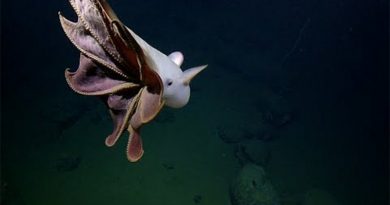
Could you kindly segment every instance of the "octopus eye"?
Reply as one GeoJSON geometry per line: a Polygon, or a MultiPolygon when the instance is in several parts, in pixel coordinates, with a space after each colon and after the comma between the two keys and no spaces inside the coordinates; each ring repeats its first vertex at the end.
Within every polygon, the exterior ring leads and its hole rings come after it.
{"type": "Polygon", "coordinates": [[[172,80],[168,80],[167,83],[168,86],[170,86],[174,83],[173,82],[172,80]]]}

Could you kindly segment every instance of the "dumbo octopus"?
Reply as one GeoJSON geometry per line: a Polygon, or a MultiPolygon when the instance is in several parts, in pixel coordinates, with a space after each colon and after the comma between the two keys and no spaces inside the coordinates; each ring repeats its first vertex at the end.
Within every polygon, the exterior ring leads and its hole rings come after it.
{"type": "Polygon", "coordinates": [[[104,0],[69,0],[78,17],[77,22],[69,21],[59,13],[60,21],[64,32],[80,53],[79,67],[74,73],[66,69],[65,73],[66,81],[73,90],[79,94],[100,97],[106,105],[113,120],[114,128],[112,133],[106,138],[105,143],[108,147],[113,146],[126,128],[129,133],[127,149],[127,157],[130,162],[136,162],[141,158],[144,152],[140,135],[140,127],[154,119],[164,105],[175,108],[183,107],[189,101],[190,93],[190,80],[204,69],[207,65],[200,66],[188,69],[183,72],[180,67],[184,59],[182,53],[174,52],[167,56],[147,43],[121,22],[108,3],[104,0]]]}

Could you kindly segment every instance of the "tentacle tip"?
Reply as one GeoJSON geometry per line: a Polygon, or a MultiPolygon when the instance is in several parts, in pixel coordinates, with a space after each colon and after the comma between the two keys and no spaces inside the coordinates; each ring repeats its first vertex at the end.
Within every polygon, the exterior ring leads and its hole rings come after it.
{"type": "Polygon", "coordinates": [[[105,145],[108,147],[110,147],[114,146],[115,142],[112,142],[112,141],[108,139],[108,136],[106,140],[105,141],[105,145]]]}
{"type": "Polygon", "coordinates": [[[127,157],[127,159],[131,162],[138,162],[142,157],[144,153],[144,151],[142,150],[138,153],[131,153],[129,154],[128,152],[127,157]]]}
{"type": "Polygon", "coordinates": [[[107,147],[111,147],[115,145],[117,141],[120,136],[120,135],[117,134],[119,133],[115,133],[115,132],[107,136],[105,140],[105,144],[107,147]]]}
{"type": "Polygon", "coordinates": [[[129,141],[126,152],[127,156],[127,159],[131,162],[136,162],[140,160],[144,153],[144,150],[142,144],[142,140],[138,132],[133,130],[130,132],[129,141]]]}

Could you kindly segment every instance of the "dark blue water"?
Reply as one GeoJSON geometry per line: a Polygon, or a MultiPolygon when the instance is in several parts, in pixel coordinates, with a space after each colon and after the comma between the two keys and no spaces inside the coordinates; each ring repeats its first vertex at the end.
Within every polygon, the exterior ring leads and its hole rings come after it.
{"type": "Polygon", "coordinates": [[[254,163],[264,168],[278,195],[281,204],[379,204],[388,204],[388,144],[389,130],[388,113],[389,41],[388,1],[341,0],[319,1],[204,1],[109,1],[121,20],[146,41],[166,54],[176,50],[182,51],[185,56],[184,68],[205,64],[209,66],[192,83],[192,95],[189,105],[179,110],[164,108],[156,120],[143,128],[145,155],[139,163],[129,163],[124,155],[127,132],[113,149],[104,146],[104,139],[111,132],[112,122],[103,104],[96,98],[75,94],[66,84],[63,73],[66,68],[77,69],[79,53],[63,33],[57,15],[58,10],[71,20],[77,19],[68,2],[64,0],[41,2],[23,0],[1,2],[1,204],[168,204],[230,204],[229,186],[246,163],[254,163]]]}

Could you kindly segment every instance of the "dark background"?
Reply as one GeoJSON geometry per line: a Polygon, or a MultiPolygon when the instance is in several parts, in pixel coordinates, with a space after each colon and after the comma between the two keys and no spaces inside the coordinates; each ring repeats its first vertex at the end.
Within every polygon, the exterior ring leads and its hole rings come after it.
{"type": "MultiPolygon", "coordinates": [[[[185,53],[194,53],[192,57],[186,58],[185,65],[195,65],[199,62],[208,62],[209,69],[204,78],[197,80],[198,89],[202,90],[202,83],[212,86],[224,87],[212,83],[213,78],[222,75],[232,75],[251,85],[248,92],[257,92],[256,82],[272,87],[283,87],[285,82],[294,92],[291,102],[299,112],[315,113],[313,120],[328,128],[330,140],[335,146],[333,150],[328,150],[335,165],[346,163],[350,165],[349,169],[339,171],[347,175],[353,175],[356,181],[350,183],[352,189],[362,191],[356,192],[356,201],[349,204],[388,204],[388,180],[389,96],[388,72],[389,68],[389,26],[388,1],[382,0],[371,1],[367,0],[289,1],[284,0],[206,1],[138,1],[112,0],[111,3],[121,19],[148,42],[166,53],[179,48],[185,53]]],[[[1,1],[1,164],[2,182],[18,178],[19,174],[28,175],[28,170],[15,174],[11,168],[16,160],[25,159],[20,155],[30,155],[24,147],[35,141],[44,142],[41,136],[28,134],[41,119],[38,115],[34,121],[25,122],[38,110],[53,107],[48,100],[52,96],[71,95],[75,98],[65,82],[63,72],[66,67],[76,68],[78,60],[78,52],[65,36],[59,24],[57,12],[61,11],[66,16],[74,20],[76,17],[67,2],[61,0],[40,2],[36,1],[1,1]]],[[[201,99],[201,91],[197,97],[201,99]]],[[[239,86],[245,87],[245,82],[239,86]]],[[[300,114],[307,117],[312,115],[300,114]]],[[[89,102],[87,98],[81,98],[89,102]]]]}

